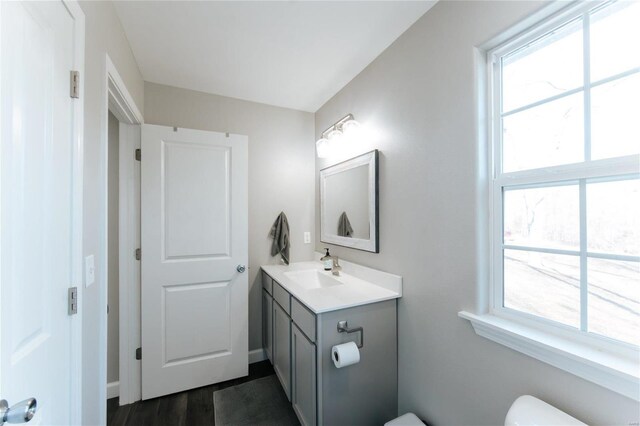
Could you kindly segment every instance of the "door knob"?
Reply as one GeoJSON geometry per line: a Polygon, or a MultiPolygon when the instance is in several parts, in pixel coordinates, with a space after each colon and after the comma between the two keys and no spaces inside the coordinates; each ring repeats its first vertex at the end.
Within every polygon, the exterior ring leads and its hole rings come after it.
{"type": "Polygon", "coordinates": [[[245,265],[238,265],[236,269],[239,273],[244,273],[246,269],[245,265]]]}
{"type": "Polygon", "coordinates": [[[14,405],[9,408],[8,404],[6,400],[0,400],[0,426],[1,426],[5,423],[25,423],[30,421],[35,415],[37,408],[37,402],[35,398],[29,398],[14,405]]]}

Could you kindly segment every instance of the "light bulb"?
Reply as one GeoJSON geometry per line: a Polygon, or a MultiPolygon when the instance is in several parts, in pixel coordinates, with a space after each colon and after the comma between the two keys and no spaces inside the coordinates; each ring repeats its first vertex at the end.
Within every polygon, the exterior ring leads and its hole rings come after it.
{"type": "Polygon", "coordinates": [[[342,124],[341,128],[343,132],[343,139],[347,144],[352,145],[358,143],[360,139],[360,124],[356,121],[354,119],[350,119],[342,124]]]}
{"type": "Polygon", "coordinates": [[[325,138],[321,138],[316,142],[316,146],[317,156],[320,158],[327,158],[330,154],[330,145],[329,140],[325,138]]]}
{"type": "Polygon", "coordinates": [[[338,129],[333,129],[327,134],[327,138],[330,142],[334,143],[338,140],[339,140],[342,135],[342,131],[338,129]]]}
{"type": "Polygon", "coordinates": [[[353,119],[351,119],[343,123],[341,127],[343,132],[343,133],[348,134],[346,133],[351,133],[360,126],[360,123],[353,119]]]}

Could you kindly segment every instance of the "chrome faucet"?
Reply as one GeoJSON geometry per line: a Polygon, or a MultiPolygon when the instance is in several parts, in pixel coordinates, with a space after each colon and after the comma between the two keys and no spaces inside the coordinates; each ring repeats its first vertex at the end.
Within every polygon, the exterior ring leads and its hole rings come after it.
{"type": "Polygon", "coordinates": [[[339,260],[338,256],[332,256],[332,267],[331,271],[334,276],[339,276],[342,269],[342,268],[339,264],[339,260]]]}

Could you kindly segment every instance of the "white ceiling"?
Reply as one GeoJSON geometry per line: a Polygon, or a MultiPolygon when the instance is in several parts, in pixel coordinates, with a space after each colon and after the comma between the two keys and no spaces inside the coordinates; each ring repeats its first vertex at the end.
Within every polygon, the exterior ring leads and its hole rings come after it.
{"type": "Polygon", "coordinates": [[[115,1],[115,7],[121,20],[144,79],[153,82],[279,106],[314,112],[351,80],[433,5],[434,1],[115,1]]]}

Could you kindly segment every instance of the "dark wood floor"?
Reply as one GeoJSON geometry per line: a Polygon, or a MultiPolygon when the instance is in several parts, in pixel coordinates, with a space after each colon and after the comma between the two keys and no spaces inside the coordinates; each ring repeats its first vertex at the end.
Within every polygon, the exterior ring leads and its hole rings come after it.
{"type": "Polygon", "coordinates": [[[107,403],[107,426],[146,426],[150,425],[157,426],[210,426],[214,424],[213,392],[222,389],[271,375],[274,371],[269,361],[249,364],[249,376],[166,396],[122,406],[118,406],[118,398],[109,399],[107,403]]]}

